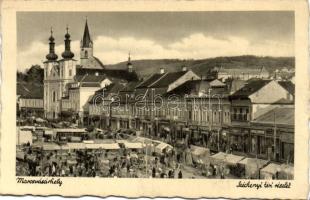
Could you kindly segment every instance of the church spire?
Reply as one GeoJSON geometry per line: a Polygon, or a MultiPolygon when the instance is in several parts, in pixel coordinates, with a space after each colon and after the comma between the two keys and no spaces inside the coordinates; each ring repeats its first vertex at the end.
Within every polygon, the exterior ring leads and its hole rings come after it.
{"type": "Polygon", "coordinates": [[[133,72],[133,66],[131,62],[131,56],[129,51],[128,55],[127,68],[128,72],[131,72],[129,73],[133,72]]]}
{"type": "Polygon", "coordinates": [[[83,37],[81,43],[81,47],[83,48],[87,48],[92,47],[92,40],[91,40],[88,26],[87,19],[86,19],[84,31],[83,37]]]}
{"type": "Polygon", "coordinates": [[[51,28],[51,35],[49,39],[50,43],[49,41],[49,54],[46,55],[46,59],[49,61],[53,61],[57,60],[58,56],[55,53],[55,44],[54,40],[52,26],[51,28]]]}
{"type": "Polygon", "coordinates": [[[69,29],[67,25],[66,29],[65,40],[64,39],[65,45],[65,50],[62,54],[62,57],[65,59],[71,59],[75,56],[74,55],[71,51],[70,42],[71,42],[70,37],[70,33],[69,35],[68,29],[69,29]]]}

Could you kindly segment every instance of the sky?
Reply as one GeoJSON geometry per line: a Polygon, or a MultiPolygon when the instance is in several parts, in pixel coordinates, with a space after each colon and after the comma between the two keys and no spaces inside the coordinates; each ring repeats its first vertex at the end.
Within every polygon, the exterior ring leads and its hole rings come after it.
{"type": "Polygon", "coordinates": [[[60,59],[64,48],[64,35],[68,24],[71,41],[71,49],[75,55],[74,59],[79,60],[80,41],[82,37],[86,18],[94,45],[94,56],[98,57],[104,64],[113,64],[127,60],[129,51],[133,60],[146,59],[167,59],[171,58],[184,59],[199,59],[222,56],[254,55],[261,56],[294,56],[294,12],[288,11],[257,11],[253,12],[237,11],[230,11],[214,12],[207,11],[203,12],[18,12],[17,17],[17,56],[18,70],[23,71],[32,65],[37,64],[42,65],[49,48],[48,40],[52,26],[56,44],[56,53],[60,59]]]}

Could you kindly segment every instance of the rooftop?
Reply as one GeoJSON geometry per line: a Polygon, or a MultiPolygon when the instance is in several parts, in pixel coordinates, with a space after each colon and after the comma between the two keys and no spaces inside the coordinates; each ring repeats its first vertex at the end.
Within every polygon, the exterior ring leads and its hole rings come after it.
{"type": "Polygon", "coordinates": [[[295,109],[294,108],[280,107],[279,108],[275,108],[264,114],[260,116],[251,122],[257,123],[272,124],[295,125],[294,124],[294,113],[295,109]]]}
{"type": "Polygon", "coordinates": [[[43,84],[35,83],[22,83],[18,82],[17,85],[17,95],[20,95],[21,98],[32,99],[43,99],[44,92],[44,88],[43,84]]]}
{"type": "Polygon", "coordinates": [[[248,82],[242,88],[238,90],[230,96],[233,98],[236,97],[247,97],[254,93],[263,87],[271,81],[272,80],[266,80],[256,79],[248,82]]]}

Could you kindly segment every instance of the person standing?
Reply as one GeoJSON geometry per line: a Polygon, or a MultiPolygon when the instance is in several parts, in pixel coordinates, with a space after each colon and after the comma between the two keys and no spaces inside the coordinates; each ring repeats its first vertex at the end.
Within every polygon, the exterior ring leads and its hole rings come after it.
{"type": "Polygon", "coordinates": [[[181,169],[178,174],[178,178],[181,179],[182,179],[182,175],[183,177],[181,169]]]}

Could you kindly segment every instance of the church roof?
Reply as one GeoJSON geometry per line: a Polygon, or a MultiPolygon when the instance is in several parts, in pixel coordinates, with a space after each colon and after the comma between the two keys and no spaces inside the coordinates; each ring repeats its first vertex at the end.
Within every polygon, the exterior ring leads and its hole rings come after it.
{"type": "Polygon", "coordinates": [[[91,41],[89,30],[88,28],[87,19],[86,21],[84,31],[83,37],[82,40],[82,47],[90,47],[90,43],[92,43],[92,39],[91,41]]]}

